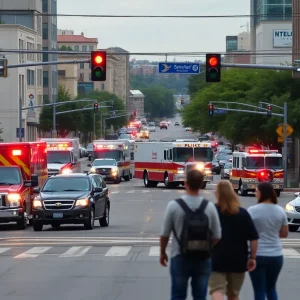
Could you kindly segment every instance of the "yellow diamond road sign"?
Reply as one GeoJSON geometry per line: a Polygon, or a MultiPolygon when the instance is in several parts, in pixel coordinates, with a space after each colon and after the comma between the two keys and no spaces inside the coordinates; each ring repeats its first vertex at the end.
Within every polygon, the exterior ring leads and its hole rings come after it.
{"type": "MultiPolygon", "coordinates": [[[[277,133],[280,137],[284,137],[284,124],[280,124],[276,130],[277,133]]],[[[294,131],[292,127],[288,124],[287,125],[287,136],[290,136],[293,132],[294,131]]]]}

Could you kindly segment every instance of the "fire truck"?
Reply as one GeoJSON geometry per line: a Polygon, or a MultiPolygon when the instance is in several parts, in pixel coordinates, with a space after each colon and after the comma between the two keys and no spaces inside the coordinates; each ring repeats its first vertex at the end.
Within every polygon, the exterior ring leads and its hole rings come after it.
{"type": "Polygon", "coordinates": [[[177,187],[180,185],[184,185],[185,175],[189,170],[196,168],[202,171],[205,175],[205,179],[202,188],[204,189],[208,183],[213,180],[212,169],[213,152],[210,143],[174,141],[176,142],[136,142],[135,147],[135,173],[134,178],[143,179],[145,187],[156,187],[158,183],[163,182],[167,188],[177,187]]]}
{"type": "Polygon", "coordinates": [[[34,187],[42,187],[47,179],[48,178],[47,167],[47,150],[45,142],[30,142],[28,143],[0,143],[0,223],[16,222],[19,229],[25,229],[27,225],[27,220],[31,225],[32,221],[32,203],[34,196],[34,187]]]}
{"type": "Polygon", "coordinates": [[[130,148],[131,143],[127,140],[93,140],[93,147],[94,151],[93,153],[94,159],[106,159],[104,158],[115,159],[117,162],[118,170],[121,179],[123,177],[125,181],[129,181],[132,177],[131,168],[131,152],[130,148]]]}
{"type": "Polygon", "coordinates": [[[240,191],[242,196],[246,196],[250,192],[255,192],[257,185],[261,182],[271,182],[276,192],[277,196],[279,196],[284,187],[284,180],[283,159],[281,154],[279,154],[277,150],[271,150],[253,149],[249,148],[246,152],[234,152],[233,155],[232,170],[232,174],[230,180],[236,192],[240,191]]]}
{"type": "Polygon", "coordinates": [[[43,138],[39,140],[47,142],[47,153],[48,169],[48,173],[49,177],[58,174],[63,174],[76,173],[81,172],[81,168],[79,160],[80,155],[79,140],[78,138],[43,138]]]}

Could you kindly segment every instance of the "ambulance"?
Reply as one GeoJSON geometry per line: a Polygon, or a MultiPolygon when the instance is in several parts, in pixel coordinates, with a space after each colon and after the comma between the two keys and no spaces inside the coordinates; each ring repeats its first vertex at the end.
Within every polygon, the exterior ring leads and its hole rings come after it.
{"type": "Polygon", "coordinates": [[[210,143],[192,142],[177,141],[173,142],[135,142],[135,173],[134,177],[143,180],[145,187],[156,187],[158,183],[163,182],[167,188],[177,187],[184,184],[186,173],[190,170],[196,168],[200,170],[204,173],[205,177],[202,188],[204,189],[209,182],[213,181],[212,168],[213,153],[210,143]]]}
{"type": "Polygon", "coordinates": [[[93,140],[93,153],[94,159],[115,159],[117,163],[118,171],[120,179],[123,177],[125,181],[129,181],[133,177],[133,173],[131,173],[131,152],[130,148],[132,148],[131,143],[127,140],[93,140]]]}
{"type": "Polygon", "coordinates": [[[32,202],[34,198],[34,187],[42,187],[47,179],[48,178],[47,167],[47,148],[45,142],[25,142],[23,143],[0,143],[0,223],[16,222],[18,229],[25,229],[27,225],[27,220],[31,225],[32,221],[32,202]]]}
{"type": "Polygon", "coordinates": [[[240,191],[242,196],[246,196],[250,192],[255,192],[257,185],[261,182],[270,182],[273,186],[279,198],[280,194],[284,187],[284,178],[283,159],[281,154],[276,150],[267,150],[250,148],[243,152],[233,152],[232,171],[230,178],[230,180],[236,192],[240,191]]]}
{"type": "Polygon", "coordinates": [[[48,169],[48,173],[49,177],[58,174],[81,173],[81,168],[79,160],[80,155],[79,138],[42,138],[41,140],[47,142],[47,153],[48,169]]]}

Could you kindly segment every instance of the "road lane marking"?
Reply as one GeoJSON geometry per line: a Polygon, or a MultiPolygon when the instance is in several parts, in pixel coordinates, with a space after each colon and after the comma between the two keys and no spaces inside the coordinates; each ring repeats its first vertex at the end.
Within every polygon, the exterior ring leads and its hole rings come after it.
{"type": "Polygon", "coordinates": [[[0,248],[0,254],[1,254],[11,249],[9,248],[0,248]]]}
{"type": "Polygon", "coordinates": [[[110,191],[110,194],[118,194],[120,192],[118,191],[110,191]]]}
{"type": "Polygon", "coordinates": [[[107,256],[127,256],[127,255],[131,249],[133,247],[129,246],[123,246],[125,247],[119,246],[114,246],[109,249],[109,251],[104,255],[107,256]]]}
{"type": "Polygon", "coordinates": [[[160,252],[160,247],[158,246],[155,246],[151,247],[149,252],[149,256],[157,256],[155,257],[159,256],[160,252]]]}
{"type": "Polygon", "coordinates": [[[163,192],[167,193],[172,191],[168,190],[162,190],[162,192],[163,192]]]}
{"type": "Polygon", "coordinates": [[[151,191],[147,190],[143,190],[145,191],[142,191],[142,193],[149,193],[151,191]]]}
{"type": "Polygon", "coordinates": [[[130,193],[134,193],[135,191],[136,190],[133,190],[125,192],[129,194],[130,193]]]}
{"type": "Polygon", "coordinates": [[[283,256],[287,258],[300,258],[300,253],[294,249],[290,248],[283,248],[283,256]]]}
{"type": "Polygon", "coordinates": [[[64,253],[61,255],[60,256],[61,258],[68,257],[78,257],[83,256],[92,248],[91,246],[87,247],[78,246],[74,246],[69,249],[64,253]]]}
{"type": "Polygon", "coordinates": [[[20,259],[27,258],[35,258],[44,253],[50,249],[52,248],[50,247],[33,247],[27,251],[16,256],[13,258],[22,258],[20,259]]]}

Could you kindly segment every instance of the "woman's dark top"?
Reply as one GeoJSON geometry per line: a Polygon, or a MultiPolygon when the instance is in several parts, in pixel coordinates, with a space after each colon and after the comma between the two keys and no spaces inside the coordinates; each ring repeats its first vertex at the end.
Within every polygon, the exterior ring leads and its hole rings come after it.
{"type": "Polygon", "coordinates": [[[222,232],[222,238],[216,245],[213,250],[212,257],[212,270],[216,272],[234,272],[238,273],[247,271],[247,263],[249,254],[248,245],[248,241],[257,240],[259,237],[251,217],[246,209],[240,207],[238,213],[234,215],[229,215],[223,214],[217,206],[221,224],[222,232]]]}

